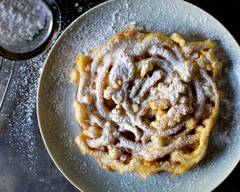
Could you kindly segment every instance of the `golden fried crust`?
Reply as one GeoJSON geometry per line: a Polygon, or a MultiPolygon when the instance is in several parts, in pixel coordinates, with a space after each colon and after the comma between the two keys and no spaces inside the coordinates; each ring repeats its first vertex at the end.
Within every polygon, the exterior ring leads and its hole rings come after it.
{"type": "Polygon", "coordinates": [[[132,27],[114,36],[104,45],[91,51],[89,55],[78,55],[72,75],[72,82],[78,83],[78,94],[74,106],[76,113],[76,118],[83,130],[75,140],[82,153],[94,156],[101,167],[107,171],[128,172],[136,172],[143,178],[161,171],[166,171],[176,175],[187,172],[199,163],[205,155],[207,150],[209,137],[218,117],[220,101],[217,87],[215,82],[221,71],[222,66],[215,55],[216,44],[210,40],[195,42],[187,42],[176,32],[169,37],[159,32],[141,32],[132,27]]]}

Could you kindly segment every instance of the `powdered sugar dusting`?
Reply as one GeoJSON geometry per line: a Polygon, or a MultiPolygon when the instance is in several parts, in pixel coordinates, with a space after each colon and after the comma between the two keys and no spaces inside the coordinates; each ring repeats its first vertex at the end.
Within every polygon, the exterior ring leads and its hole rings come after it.
{"type": "Polygon", "coordinates": [[[108,3],[104,6],[88,14],[88,16],[76,23],[69,30],[62,38],[54,52],[50,57],[49,62],[44,72],[42,90],[46,90],[41,95],[42,100],[40,102],[42,106],[40,110],[42,113],[43,133],[48,136],[46,140],[53,152],[58,163],[62,160],[62,168],[67,172],[71,170],[75,176],[68,176],[79,178],[76,182],[83,190],[89,191],[93,191],[97,188],[100,191],[143,191],[157,191],[160,189],[163,191],[200,191],[204,185],[206,191],[212,190],[229,172],[240,156],[240,152],[236,147],[240,145],[239,134],[240,130],[238,118],[240,114],[239,71],[240,71],[239,48],[232,39],[220,25],[215,23],[212,19],[200,11],[184,2],[173,0],[166,1],[152,0],[135,0],[127,1],[123,0],[108,3]],[[71,105],[75,94],[76,88],[72,87],[69,82],[69,73],[74,63],[75,57],[78,53],[87,53],[91,48],[96,47],[103,43],[116,32],[122,30],[123,26],[132,21],[136,21],[136,23],[145,25],[149,30],[160,31],[168,34],[174,32],[178,32],[188,37],[188,40],[195,39],[200,39],[208,37],[220,41],[220,45],[223,47],[229,58],[228,66],[226,71],[224,71],[224,82],[222,86],[224,87],[226,101],[222,102],[224,114],[221,115],[213,137],[210,142],[209,154],[198,168],[182,176],[174,177],[164,173],[150,178],[144,182],[134,175],[130,174],[121,175],[114,173],[108,173],[98,168],[94,160],[89,157],[81,156],[78,150],[74,146],[72,138],[76,136],[79,131],[71,105]],[[222,147],[218,148],[218,141],[220,141],[222,147]],[[223,118],[227,113],[228,119],[223,118]],[[222,137],[222,133],[227,134],[222,137]],[[228,145],[222,145],[221,143],[225,143],[228,145]]]}
{"type": "Polygon", "coordinates": [[[14,148],[19,155],[18,160],[15,159],[16,162],[11,162],[14,164],[19,163],[22,168],[27,169],[34,175],[31,176],[36,176],[38,172],[38,167],[37,163],[39,158],[34,154],[38,148],[36,144],[39,138],[36,134],[38,130],[31,128],[36,120],[36,116],[34,114],[36,103],[37,84],[40,73],[39,63],[45,59],[43,58],[30,61],[26,63],[28,65],[21,65],[21,62],[18,62],[15,76],[10,87],[5,104],[6,106],[10,103],[16,103],[16,108],[12,109],[10,105],[2,112],[0,118],[4,121],[0,121],[6,123],[7,123],[10,128],[6,142],[13,148],[14,148]],[[21,161],[21,159],[27,159],[27,161],[21,161]],[[23,164],[21,163],[27,163],[28,165],[23,164]],[[22,151],[26,151],[23,154],[22,151]]]}

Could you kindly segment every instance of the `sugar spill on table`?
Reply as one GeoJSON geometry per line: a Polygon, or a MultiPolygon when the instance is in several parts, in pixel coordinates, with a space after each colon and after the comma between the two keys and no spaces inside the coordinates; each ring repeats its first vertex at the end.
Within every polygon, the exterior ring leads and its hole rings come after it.
{"type": "MultiPolygon", "coordinates": [[[[0,115],[0,136],[2,145],[7,149],[2,151],[7,151],[3,160],[0,156],[0,161],[3,166],[5,171],[0,174],[0,180],[6,183],[0,183],[0,191],[6,191],[7,188],[11,192],[11,188],[7,187],[9,182],[15,183],[11,185],[13,192],[21,185],[21,187],[28,191],[34,183],[44,185],[40,190],[45,191],[51,190],[54,191],[56,186],[52,186],[53,181],[57,182],[63,179],[60,175],[60,173],[52,164],[43,145],[37,124],[36,109],[36,100],[39,76],[40,76],[46,55],[27,61],[21,62],[17,62],[15,73],[7,95],[3,110],[0,115]],[[20,182],[22,176],[28,181],[29,185],[22,184],[20,182]],[[48,167],[47,170],[44,166],[48,167]],[[7,177],[10,180],[6,180],[7,177]]],[[[61,182],[62,189],[59,191],[65,191],[69,184],[66,182],[61,182]]]]}
{"type": "Polygon", "coordinates": [[[19,154],[19,164],[26,163],[22,165],[22,169],[28,169],[33,175],[31,176],[36,176],[38,171],[37,158],[39,158],[33,154],[38,149],[37,142],[37,137],[36,133],[38,133],[37,127],[32,128],[35,117],[36,119],[35,113],[36,99],[38,79],[40,74],[40,70],[41,66],[39,66],[45,58],[41,57],[31,61],[29,61],[22,65],[22,63],[17,63],[16,72],[13,80],[10,87],[5,104],[9,106],[5,108],[4,114],[1,114],[4,123],[8,125],[10,129],[9,129],[6,137],[5,142],[9,144],[15,152],[19,154]],[[17,107],[12,108],[13,103],[15,103],[17,107]],[[21,159],[27,159],[27,161],[21,161],[21,159]]]}

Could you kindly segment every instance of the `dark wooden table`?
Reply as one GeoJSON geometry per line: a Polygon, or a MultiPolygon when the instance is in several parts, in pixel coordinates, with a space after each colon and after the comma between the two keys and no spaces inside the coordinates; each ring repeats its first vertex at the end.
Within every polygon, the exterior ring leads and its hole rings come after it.
{"type": "MultiPolygon", "coordinates": [[[[45,56],[42,56],[32,61],[24,62],[20,62],[16,69],[16,73],[13,80],[14,82],[10,87],[11,90],[3,112],[0,116],[0,192],[47,192],[51,191],[62,192],[75,192],[77,191],[61,174],[50,159],[42,142],[38,128],[36,116],[35,102],[37,82],[39,74],[39,69],[42,67],[45,56]],[[31,74],[37,76],[32,78],[31,74]]],[[[240,44],[240,34],[238,29],[239,25],[240,12],[236,1],[198,0],[187,0],[200,7],[208,12],[220,21],[233,35],[240,44]]],[[[67,27],[73,20],[90,8],[104,1],[105,0],[56,0],[59,5],[62,15],[63,20],[62,25],[63,29],[67,27]]],[[[230,175],[219,187],[214,190],[216,192],[239,192],[240,188],[238,182],[240,175],[240,166],[239,164],[230,175]]]]}

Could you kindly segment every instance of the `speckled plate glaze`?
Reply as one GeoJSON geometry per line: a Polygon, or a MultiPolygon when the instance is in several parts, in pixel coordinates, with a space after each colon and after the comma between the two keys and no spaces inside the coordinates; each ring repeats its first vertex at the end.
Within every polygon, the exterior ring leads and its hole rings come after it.
{"type": "Polygon", "coordinates": [[[104,3],[92,9],[74,21],[65,31],[52,49],[46,61],[40,80],[37,105],[39,125],[43,139],[50,155],[58,168],[73,185],[79,189],[86,192],[91,191],[112,191],[116,192],[121,191],[147,191],[165,191],[192,192],[211,191],[225,179],[239,162],[240,156],[240,91],[239,87],[240,75],[240,50],[239,46],[229,32],[214,18],[202,10],[186,2],[178,0],[117,0],[104,3]],[[183,175],[179,176],[172,176],[167,173],[163,173],[149,177],[147,180],[143,181],[137,175],[129,174],[108,173],[98,167],[94,159],[88,156],[82,156],[74,143],[75,136],[79,133],[80,129],[74,118],[74,112],[72,106],[76,91],[76,87],[69,83],[69,73],[74,63],[75,58],[78,53],[85,53],[90,49],[103,43],[115,33],[120,31],[124,25],[132,21],[136,21],[140,25],[144,25],[150,30],[163,32],[169,34],[173,32],[177,32],[183,34],[186,39],[203,39],[208,37],[216,40],[222,49],[223,58],[228,61],[224,64],[223,77],[221,83],[221,88],[225,93],[221,108],[222,111],[216,127],[213,132],[207,156],[203,160],[198,167],[183,175]]]}

